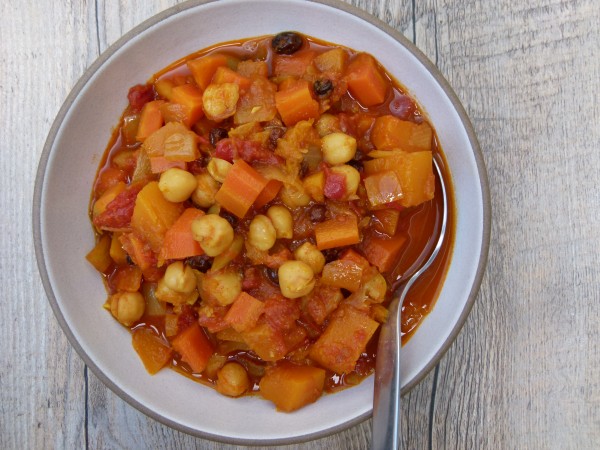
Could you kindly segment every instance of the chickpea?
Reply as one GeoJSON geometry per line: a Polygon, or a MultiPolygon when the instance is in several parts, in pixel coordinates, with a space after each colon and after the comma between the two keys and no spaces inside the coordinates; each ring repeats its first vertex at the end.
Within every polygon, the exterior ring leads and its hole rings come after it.
{"type": "Polygon", "coordinates": [[[203,173],[196,176],[197,186],[191,196],[193,202],[197,205],[203,208],[208,208],[215,204],[215,196],[219,188],[219,183],[208,173],[203,173]]]}
{"type": "Polygon", "coordinates": [[[220,84],[211,84],[207,87],[202,96],[203,108],[207,118],[218,122],[233,115],[236,111],[236,107],[239,97],[239,86],[234,83],[222,83],[220,84]]]}
{"type": "Polygon", "coordinates": [[[256,215],[252,220],[249,226],[248,237],[248,242],[259,250],[266,251],[274,246],[277,236],[276,228],[270,218],[264,215],[256,215]]]}
{"type": "Polygon", "coordinates": [[[340,166],[331,167],[331,171],[335,173],[342,174],[345,178],[347,195],[346,193],[345,200],[355,195],[360,184],[360,173],[353,167],[349,165],[340,165],[340,166]]]}
{"type": "Polygon", "coordinates": [[[313,269],[307,264],[301,261],[287,261],[279,267],[278,271],[279,283],[282,294],[288,298],[298,298],[308,294],[312,291],[315,285],[315,281],[313,269]]]}
{"type": "Polygon", "coordinates": [[[120,292],[110,297],[110,309],[113,316],[121,323],[126,326],[130,326],[135,322],[141,318],[145,310],[145,300],[143,296],[140,292],[120,292]]]}
{"type": "Polygon", "coordinates": [[[233,270],[223,270],[221,271],[206,273],[202,280],[201,295],[202,299],[211,303],[216,303],[222,306],[227,306],[234,302],[237,297],[241,292],[242,288],[241,275],[233,270]]]}
{"type": "Polygon", "coordinates": [[[219,215],[222,209],[220,205],[217,203],[215,203],[207,210],[207,214],[214,214],[219,215]]]}
{"type": "Polygon", "coordinates": [[[349,161],[355,156],[357,148],[357,143],[355,138],[344,133],[339,132],[335,132],[322,137],[322,151],[325,162],[334,165],[343,164],[349,161]]]}
{"type": "Polygon", "coordinates": [[[321,251],[313,244],[309,242],[306,242],[303,244],[294,251],[294,256],[296,260],[301,261],[305,263],[310,266],[313,271],[315,275],[321,273],[326,262],[325,257],[321,251]]]}
{"type": "Polygon", "coordinates": [[[321,137],[323,137],[332,133],[340,131],[340,121],[338,117],[331,114],[326,113],[322,114],[315,124],[315,128],[321,137]]]}
{"type": "Polygon", "coordinates": [[[213,257],[218,255],[228,248],[234,240],[234,230],[227,220],[215,214],[209,214],[198,218],[193,221],[191,226],[194,239],[199,242],[200,246],[207,255],[213,257]]]}
{"type": "Polygon", "coordinates": [[[211,158],[207,166],[207,169],[209,173],[214,179],[220,183],[223,183],[229,171],[233,165],[227,161],[219,158],[211,158]]]}
{"type": "Polygon", "coordinates": [[[284,184],[280,191],[280,195],[282,200],[284,204],[290,208],[294,208],[304,206],[306,206],[310,203],[311,199],[310,195],[307,194],[302,184],[297,185],[289,184],[284,184]]]}
{"type": "Polygon", "coordinates": [[[269,208],[267,212],[267,216],[271,221],[276,230],[277,238],[281,238],[290,239],[293,237],[293,218],[291,213],[287,207],[279,205],[274,205],[269,208]]]}
{"type": "Polygon", "coordinates": [[[234,397],[240,396],[250,388],[250,383],[248,375],[244,367],[239,364],[234,362],[230,362],[225,364],[217,373],[216,390],[220,393],[227,396],[234,397]]]}
{"type": "Polygon", "coordinates": [[[175,202],[182,202],[188,199],[197,187],[197,181],[193,174],[185,170],[177,168],[171,168],[161,174],[158,186],[163,195],[168,201],[175,202]]]}
{"type": "Polygon", "coordinates": [[[164,282],[169,288],[176,292],[186,294],[191,293],[197,286],[197,280],[192,268],[190,266],[184,265],[182,261],[177,261],[170,264],[167,268],[164,275],[164,282]]]}
{"type": "Polygon", "coordinates": [[[187,304],[191,305],[195,303],[197,299],[199,294],[197,289],[193,289],[190,293],[184,293],[178,292],[170,288],[165,282],[165,278],[163,277],[158,281],[154,295],[158,301],[169,303],[176,306],[187,304]]]}

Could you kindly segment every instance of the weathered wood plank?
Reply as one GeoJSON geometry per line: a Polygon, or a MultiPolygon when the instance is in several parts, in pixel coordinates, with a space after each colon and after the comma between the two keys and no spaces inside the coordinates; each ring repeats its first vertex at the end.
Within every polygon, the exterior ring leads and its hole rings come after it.
{"type": "Polygon", "coordinates": [[[2,350],[0,354],[0,448],[8,449],[37,448],[81,448],[85,446],[85,431],[82,419],[85,415],[84,365],[68,342],[54,317],[44,294],[36,266],[31,235],[31,202],[37,163],[49,128],[64,99],[91,59],[89,49],[93,44],[88,35],[88,29],[95,27],[89,22],[88,5],[85,1],[74,4],[22,1],[18,6],[10,2],[0,2],[0,118],[2,125],[0,168],[0,228],[0,284],[3,288],[0,315],[3,319],[0,335],[2,350]]]}
{"type": "Polygon", "coordinates": [[[599,111],[597,101],[599,62],[598,56],[600,11],[594,1],[537,1],[534,5],[503,2],[465,2],[454,8],[455,2],[433,1],[438,19],[438,64],[461,97],[473,121],[483,149],[490,176],[494,216],[488,272],[478,300],[462,334],[441,363],[433,422],[433,448],[593,448],[600,442],[599,399],[597,393],[600,353],[592,342],[598,341],[600,312],[597,259],[599,254],[598,193],[595,187],[600,161],[594,151],[600,144],[599,111]]]}

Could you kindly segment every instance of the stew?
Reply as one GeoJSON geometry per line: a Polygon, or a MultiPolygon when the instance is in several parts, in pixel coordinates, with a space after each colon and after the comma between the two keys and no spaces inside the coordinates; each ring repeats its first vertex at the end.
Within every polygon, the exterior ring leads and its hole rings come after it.
{"type": "MultiPolygon", "coordinates": [[[[273,402],[280,411],[290,412],[316,400],[323,393],[355,385],[374,371],[379,326],[387,319],[390,293],[425,246],[436,237],[435,223],[441,208],[431,158],[444,162],[433,128],[415,102],[372,56],[292,32],[227,43],[197,52],[160,71],[146,84],[133,86],[128,93],[129,103],[110,142],[93,187],[90,214],[98,242],[86,258],[105,278],[109,297],[104,306],[123,325],[131,329],[133,346],[150,374],[169,366],[232,397],[255,393],[273,402]]],[[[403,306],[402,337],[406,341],[433,306],[447,266],[452,242],[448,239],[437,262],[411,290],[403,306]]]]}

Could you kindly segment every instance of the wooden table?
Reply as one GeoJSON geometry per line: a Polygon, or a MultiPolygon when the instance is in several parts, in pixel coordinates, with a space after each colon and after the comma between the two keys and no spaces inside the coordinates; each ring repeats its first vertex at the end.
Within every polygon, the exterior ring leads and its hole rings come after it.
{"type": "MultiPolygon", "coordinates": [[[[404,448],[591,448],[600,446],[600,264],[600,176],[600,6],[596,0],[532,0],[527,2],[459,0],[352,0],[354,4],[384,20],[415,42],[441,70],[461,99],[474,124],[489,172],[493,212],[492,239],[487,272],[477,301],[459,337],[435,369],[403,401],[402,442],[404,448]]],[[[0,52],[1,186],[0,283],[2,287],[0,341],[0,449],[79,448],[231,448],[179,433],[150,419],[123,402],[95,378],[69,344],[50,309],[39,278],[32,245],[31,214],[34,177],[44,141],[60,105],[84,70],[115,40],[148,17],[175,4],[176,0],[19,1],[0,4],[0,52]]],[[[368,449],[372,424],[367,421],[344,432],[293,448],[368,449]]]]}

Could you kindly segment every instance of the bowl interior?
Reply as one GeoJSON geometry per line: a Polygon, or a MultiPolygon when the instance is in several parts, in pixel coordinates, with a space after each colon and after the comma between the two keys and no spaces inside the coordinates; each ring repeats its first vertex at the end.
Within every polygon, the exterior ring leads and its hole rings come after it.
{"type": "Polygon", "coordinates": [[[283,443],[309,439],[339,430],[367,418],[371,411],[373,381],[371,377],[357,387],[328,396],[292,414],[276,413],[271,404],[258,398],[230,399],[166,369],[153,377],[147,374],[132,347],[130,334],[102,309],[106,294],[100,277],[85,260],[85,254],[93,247],[94,237],[87,213],[92,182],[111,132],[126,104],[126,92],[131,85],[144,82],[154,73],[176,60],[198,50],[220,42],[293,30],[373,54],[390,72],[408,88],[425,110],[435,127],[452,174],[456,207],[456,235],[451,265],[435,308],[402,351],[402,378],[405,389],[417,382],[447,347],[462,324],[476,292],[486,256],[489,224],[485,174],[471,129],[458,102],[433,66],[406,41],[388,28],[345,5],[298,1],[260,0],[251,2],[225,1],[203,4],[190,3],[167,11],[129,33],[102,56],[90,69],[75,88],[53,126],[43,154],[36,186],[35,216],[36,250],[45,287],[58,319],[75,348],[101,379],[122,397],[147,414],[181,430],[205,437],[235,443],[283,443]]]}

